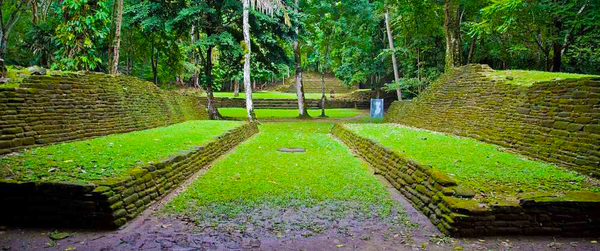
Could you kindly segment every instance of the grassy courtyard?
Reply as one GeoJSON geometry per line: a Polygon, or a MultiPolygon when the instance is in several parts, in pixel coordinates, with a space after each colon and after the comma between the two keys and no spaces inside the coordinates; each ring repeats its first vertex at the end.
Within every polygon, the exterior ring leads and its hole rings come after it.
{"type": "MultiPolygon", "coordinates": [[[[168,212],[186,215],[200,222],[209,221],[220,221],[224,215],[231,219],[242,213],[252,214],[255,210],[266,207],[271,211],[284,210],[291,208],[299,210],[317,207],[321,216],[341,219],[351,215],[362,215],[366,217],[391,217],[403,221],[402,210],[392,201],[383,185],[370,173],[365,163],[351,154],[346,146],[329,136],[333,123],[296,122],[294,123],[265,123],[260,126],[260,133],[242,144],[233,152],[215,163],[209,171],[190,185],[187,189],[166,206],[168,212]],[[301,147],[306,149],[306,153],[287,153],[277,151],[283,147],[301,147]]],[[[245,224],[251,224],[244,219],[245,224]]]]}
{"type": "Polygon", "coordinates": [[[576,74],[571,73],[555,72],[540,71],[518,70],[498,70],[491,73],[490,76],[495,79],[500,79],[506,81],[507,83],[515,85],[530,86],[538,82],[542,82],[558,80],[569,79],[573,79],[589,77],[596,77],[600,78],[600,76],[596,75],[576,74]]]}
{"type": "Polygon", "coordinates": [[[107,177],[119,177],[124,171],[133,167],[142,166],[171,156],[183,151],[190,150],[194,147],[203,145],[225,132],[240,126],[243,122],[227,121],[189,121],[183,123],[157,128],[123,134],[118,134],[86,140],[64,143],[36,148],[14,155],[0,157],[0,178],[21,181],[54,181],[87,182],[103,179],[107,177]]]}
{"type": "MultiPolygon", "coordinates": [[[[294,118],[298,116],[298,109],[255,109],[255,113],[258,119],[279,119],[294,118]]],[[[326,115],[330,118],[349,118],[354,117],[359,115],[363,115],[369,111],[354,109],[326,109],[326,115]]],[[[219,108],[220,114],[226,117],[237,118],[247,118],[246,108],[219,108]]],[[[311,116],[315,118],[321,115],[321,110],[316,110],[312,109],[308,111],[311,116]]]]}
{"type": "Polygon", "coordinates": [[[589,184],[584,176],[573,171],[563,169],[551,164],[527,159],[521,156],[503,151],[497,146],[467,138],[463,138],[390,124],[347,124],[346,127],[359,135],[364,136],[391,148],[403,156],[425,165],[429,165],[450,175],[460,183],[474,189],[483,196],[478,199],[489,202],[506,200],[513,201],[524,195],[533,194],[541,192],[554,193],[561,193],[565,191],[578,191],[583,190],[600,192],[600,187],[589,184]]]}

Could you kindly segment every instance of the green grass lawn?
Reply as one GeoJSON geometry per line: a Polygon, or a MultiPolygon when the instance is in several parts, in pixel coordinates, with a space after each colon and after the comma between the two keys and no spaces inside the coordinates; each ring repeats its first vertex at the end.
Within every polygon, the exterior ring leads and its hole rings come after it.
{"type": "Polygon", "coordinates": [[[495,71],[490,74],[492,78],[505,80],[506,82],[510,84],[526,86],[530,86],[538,82],[567,79],[572,78],[597,77],[600,77],[600,76],[568,73],[552,72],[537,71],[517,70],[502,70],[500,71],[495,71]],[[512,77],[512,80],[507,80],[507,77],[512,77]]]}
{"type": "Polygon", "coordinates": [[[479,199],[487,202],[502,201],[515,201],[518,197],[539,192],[559,193],[566,191],[588,190],[600,192],[600,187],[595,187],[586,182],[586,177],[575,172],[559,168],[552,164],[527,159],[519,155],[501,151],[498,146],[481,142],[471,139],[452,136],[388,124],[346,124],[347,128],[361,135],[378,142],[385,146],[390,147],[401,155],[425,165],[430,165],[434,168],[443,171],[453,177],[460,183],[482,193],[479,199]]]}
{"type": "Polygon", "coordinates": [[[148,163],[156,162],[168,157],[173,156],[182,151],[190,150],[197,146],[201,146],[227,131],[240,126],[243,122],[227,121],[189,121],[174,125],[123,134],[118,134],[87,140],[64,143],[31,149],[16,155],[0,158],[0,178],[11,179],[19,181],[54,181],[87,182],[103,179],[107,177],[119,177],[125,170],[138,166],[144,166],[148,163]]]}
{"type": "MultiPolygon", "coordinates": [[[[273,119],[292,118],[296,118],[298,115],[298,109],[256,109],[255,113],[258,119],[273,119]]],[[[364,114],[368,111],[363,110],[353,109],[326,109],[326,115],[330,118],[349,118],[364,114]]],[[[247,118],[246,108],[219,108],[219,112],[225,117],[238,118],[247,118]]],[[[309,110],[309,114],[314,118],[320,116],[322,110],[309,110]]]]}
{"type": "MultiPolygon", "coordinates": [[[[253,99],[297,99],[296,93],[271,92],[254,92],[252,95],[253,99]]],[[[233,92],[215,92],[213,96],[217,97],[234,98],[233,92]]],[[[317,99],[317,100],[321,99],[322,93],[305,93],[305,98],[308,99],[317,99]]],[[[245,98],[245,93],[241,92],[237,98],[241,99],[245,98]]],[[[340,97],[340,94],[336,94],[335,97],[340,97]]],[[[205,92],[202,96],[206,96],[205,92]]],[[[325,95],[329,98],[329,94],[325,95]]]]}
{"type": "Polygon", "coordinates": [[[350,203],[368,213],[388,215],[395,206],[385,188],[368,169],[364,162],[350,154],[349,150],[345,145],[329,136],[333,123],[301,122],[292,123],[265,123],[259,127],[260,133],[237,147],[235,151],[218,161],[201,177],[192,183],[187,189],[165,206],[167,211],[173,213],[182,213],[199,220],[213,217],[223,221],[222,214],[232,218],[240,213],[263,207],[276,211],[280,208],[306,208],[323,203],[339,205],[332,209],[339,213],[339,217],[345,217],[344,210],[351,210],[350,203]],[[283,147],[302,147],[306,149],[306,153],[283,153],[276,150],[283,147]]]}

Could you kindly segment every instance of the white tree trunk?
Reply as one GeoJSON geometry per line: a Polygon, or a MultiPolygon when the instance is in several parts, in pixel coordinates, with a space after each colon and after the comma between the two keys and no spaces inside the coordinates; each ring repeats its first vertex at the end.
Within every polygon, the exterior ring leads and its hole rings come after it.
{"type": "MultiPolygon", "coordinates": [[[[395,81],[399,81],[399,75],[398,71],[397,64],[394,52],[394,44],[393,37],[390,26],[389,21],[389,14],[387,10],[386,11],[385,16],[385,20],[388,39],[390,49],[392,50],[392,59],[394,75],[395,81]]],[[[402,92],[400,88],[399,87],[396,91],[398,96],[398,100],[402,101],[402,92]]]]}
{"type": "Polygon", "coordinates": [[[246,103],[247,114],[248,118],[251,122],[255,120],[255,115],[253,107],[252,94],[252,87],[250,77],[250,68],[251,46],[250,33],[249,16],[250,0],[243,0],[243,31],[245,46],[246,44],[244,59],[244,87],[245,91],[246,103]]]}
{"type": "Polygon", "coordinates": [[[118,2],[117,17],[115,32],[115,41],[113,51],[113,55],[112,64],[110,72],[112,74],[116,74],[118,70],[119,58],[120,45],[121,39],[122,13],[123,15],[123,0],[119,0],[115,2],[118,2]]]}
{"type": "Polygon", "coordinates": [[[296,90],[298,99],[299,115],[300,117],[305,116],[307,115],[306,110],[307,110],[305,106],[305,99],[303,91],[302,76],[302,71],[297,71],[296,74],[296,80],[295,78],[296,84],[296,90]]]}
{"type": "MultiPolygon", "coordinates": [[[[306,102],[304,94],[304,90],[302,80],[301,56],[300,52],[299,39],[299,29],[300,28],[296,27],[296,33],[297,37],[294,43],[295,62],[296,64],[295,68],[296,72],[295,74],[296,89],[298,100],[299,117],[303,118],[305,117],[309,117],[308,110],[307,112],[306,102]]],[[[298,4],[298,0],[295,0],[296,7],[295,12],[297,15],[299,6],[298,4]]]]}

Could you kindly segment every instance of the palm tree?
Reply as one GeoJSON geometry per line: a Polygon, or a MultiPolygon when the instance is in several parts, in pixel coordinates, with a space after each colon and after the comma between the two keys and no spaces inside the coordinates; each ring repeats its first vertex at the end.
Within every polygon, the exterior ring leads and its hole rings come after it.
{"type": "Polygon", "coordinates": [[[242,0],[243,4],[243,31],[245,48],[244,49],[245,53],[244,58],[244,75],[243,79],[246,98],[246,105],[248,118],[252,123],[256,118],[253,107],[252,96],[252,87],[250,77],[250,66],[251,44],[250,36],[249,13],[250,7],[257,9],[263,13],[272,15],[277,10],[281,10],[284,14],[285,21],[289,26],[289,18],[282,0],[242,0]]]}

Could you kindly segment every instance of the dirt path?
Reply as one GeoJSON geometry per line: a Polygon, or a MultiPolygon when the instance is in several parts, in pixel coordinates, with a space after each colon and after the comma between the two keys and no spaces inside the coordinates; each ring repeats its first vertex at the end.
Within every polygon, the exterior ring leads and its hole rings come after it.
{"type": "MultiPolygon", "coordinates": [[[[62,233],[72,234],[65,239],[54,241],[48,237],[50,233],[57,230],[53,228],[28,228],[0,227],[0,250],[600,250],[599,238],[507,237],[497,237],[461,239],[454,239],[442,236],[426,217],[414,208],[383,177],[377,177],[387,190],[389,194],[404,210],[410,222],[420,225],[414,229],[392,224],[380,219],[353,217],[331,220],[324,219],[320,214],[323,208],[312,207],[277,210],[266,208],[259,208],[241,217],[230,219],[217,226],[205,225],[181,216],[171,216],[160,213],[162,207],[181,192],[194,181],[206,173],[204,168],[160,201],[154,204],[141,215],[118,230],[104,231],[73,229],[57,229],[62,233]],[[299,218],[312,223],[312,230],[291,226],[280,227],[279,223],[299,218]],[[255,224],[242,229],[237,226],[247,218],[259,216],[262,218],[255,224]]],[[[344,203],[335,205],[348,206],[344,203]]]]}
{"type": "Polygon", "coordinates": [[[37,228],[24,229],[18,228],[1,229],[0,234],[0,250],[532,250],[600,250],[600,246],[597,243],[600,239],[580,238],[526,237],[498,237],[455,239],[436,237],[438,232],[425,217],[417,211],[392,188],[390,188],[391,196],[400,202],[409,214],[411,221],[420,223],[423,227],[411,233],[413,243],[409,243],[408,235],[401,233],[395,233],[384,225],[375,223],[363,224],[344,231],[335,228],[313,236],[304,236],[300,233],[289,232],[282,236],[264,235],[260,231],[230,232],[213,229],[198,230],[194,225],[181,219],[167,216],[157,216],[153,213],[159,209],[164,202],[155,204],[142,215],[119,230],[111,231],[96,231],[72,229],[60,229],[60,231],[75,234],[68,238],[54,242],[47,237],[48,233],[57,229],[37,228]]]}

